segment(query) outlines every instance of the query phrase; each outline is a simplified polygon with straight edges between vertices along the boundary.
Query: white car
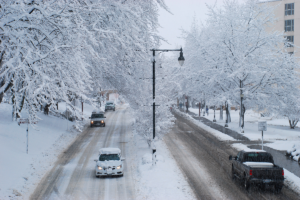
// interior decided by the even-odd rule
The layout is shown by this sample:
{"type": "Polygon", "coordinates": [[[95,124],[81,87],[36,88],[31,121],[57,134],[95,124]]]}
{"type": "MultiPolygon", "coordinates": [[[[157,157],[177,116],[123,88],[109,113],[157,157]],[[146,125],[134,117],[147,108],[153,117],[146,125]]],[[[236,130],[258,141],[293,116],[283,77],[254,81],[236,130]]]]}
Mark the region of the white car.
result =
{"type": "Polygon", "coordinates": [[[97,162],[96,163],[95,169],[96,171],[96,177],[107,176],[123,176],[124,173],[123,170],[124,169],[123,162],[125,159],[121,157],[121,150],[118,148],[101,148],[99,151],[99,157],[97,160],[93,160],[97,162]]]}

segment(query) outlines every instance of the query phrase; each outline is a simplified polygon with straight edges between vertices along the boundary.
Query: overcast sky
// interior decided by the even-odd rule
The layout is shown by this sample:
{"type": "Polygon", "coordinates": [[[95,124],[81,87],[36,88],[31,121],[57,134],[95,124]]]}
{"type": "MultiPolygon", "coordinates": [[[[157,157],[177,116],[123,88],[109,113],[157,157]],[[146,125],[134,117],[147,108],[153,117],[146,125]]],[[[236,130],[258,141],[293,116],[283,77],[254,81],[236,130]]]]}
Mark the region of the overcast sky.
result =
{"type": "MultiPolygon", "coordinates": [[[[204,22],[207,17],[207,13],[208,9],[207,10],[206,4],[210,5],[214,5],[216,1],[214,0],[164,0],[166,4],[169,8],[173,15],[164,10],[160,9],[160,13],[159,20],[161,27],[159,30],[160,35],[166,39],[171,44],[163,43],[160,48],[175,48],[180,47],[184,45],[184,40],[180,39],[181,33],[180,29],[182,28],[186,30],[189,30],[192,21],[194,16],[196,16],[196,19],[200,22],[204,22]]],[[[217,5],[221,7],[223,0],[218,0],[217,5]]],[[[245,0],[239,0],[241,2],[245,0]]]]}

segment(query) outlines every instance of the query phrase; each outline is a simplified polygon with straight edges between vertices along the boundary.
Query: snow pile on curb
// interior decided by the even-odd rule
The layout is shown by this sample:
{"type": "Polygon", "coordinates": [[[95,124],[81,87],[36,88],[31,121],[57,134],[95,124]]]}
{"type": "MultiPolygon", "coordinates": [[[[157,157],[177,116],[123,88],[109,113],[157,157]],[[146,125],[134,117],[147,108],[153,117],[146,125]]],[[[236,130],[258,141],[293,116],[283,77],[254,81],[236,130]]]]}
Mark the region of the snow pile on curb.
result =
{"type": "Polygon", "coordinates": [[[286,169],[284,169],[285,177],[284,185],[288,187],[297,193],[300,194],[300,178],[295,175],[286,169]]]}
{"type": "Polygon", "coordinates": [[[291,156],[293,160],[298,161],[299,163],[300,151],[300,145],[298,144],[294,144],[292,148],[288,150],[287,151],[286,155],[289,156],[291,156]]]}
{"type": "Polygon", "coordinates": [[[208,126],[204,124],[198,120],[195,120],[194,118],[187,114],[183,113],[179,111],[177,110],[179,109],[174,109],[175,112],[181,116],[191,121],[199,127],[210,133],[219,139],[219,140],[224,141],[235,141],[237,140],[228,135],[223,133],[208,126]]]}

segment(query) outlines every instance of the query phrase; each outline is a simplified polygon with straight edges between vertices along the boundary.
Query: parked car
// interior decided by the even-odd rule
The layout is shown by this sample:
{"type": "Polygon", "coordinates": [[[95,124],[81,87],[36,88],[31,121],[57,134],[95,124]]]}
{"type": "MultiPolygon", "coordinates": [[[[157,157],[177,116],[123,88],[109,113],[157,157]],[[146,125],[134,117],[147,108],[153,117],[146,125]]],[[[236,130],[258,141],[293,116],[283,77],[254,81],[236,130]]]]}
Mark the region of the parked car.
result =
{"type": "Polygon", "coordinates": [[[95,169],[96,171],[96,177],[111,176],[123,176],[124,174],[124,170],[123,172],[124,167],[123,162],[125,159],[121,157],[121,150],[118,148],[101,148],[99,151],[99,155],[98,159],[94,160],[96,163],[95,169]]]}
{"type": "Polygon", "coordinates": [[[263,150],[254,150],[244,150],[239,152],[236,157],[229,156],[229,160],[232,160],[232,179],[237,178],[242,180],[245,189],[249,189],[251,184],[256,184],[260,185],[264,187],[266,184],[270,185],[274,185],[276,191],[280,192],[283,186],[284,182],[284,169],[274,164],[273,156],[269,153],[263,150]]]}
{"type": "Polygon", "coordinates": [[[112,102],[107,102],[105,105],[105,111],[110,110],[116,111],[115,110],[115,104],[112,102]]]}
{"type": "Polygon", "coordinates": [[[106,116],[105,118],[104,113],[103,111],[93,111],[91,117],[88,118],[92,119],[90,121],[90,125],[91,127],[96,126],[101,126],[105,127],[105,120],[106,116]]]}

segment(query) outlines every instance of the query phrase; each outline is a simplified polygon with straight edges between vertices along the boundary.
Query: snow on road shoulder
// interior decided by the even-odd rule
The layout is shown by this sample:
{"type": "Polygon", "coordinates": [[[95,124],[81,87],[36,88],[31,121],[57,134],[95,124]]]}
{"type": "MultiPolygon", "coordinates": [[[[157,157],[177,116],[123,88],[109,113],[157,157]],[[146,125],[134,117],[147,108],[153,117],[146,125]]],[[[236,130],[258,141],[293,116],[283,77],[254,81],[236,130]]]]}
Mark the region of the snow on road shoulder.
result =
{"type": "Polygon", "coordinates": [[[300,178],[298,177],[297,176],[286,169],[284,169],[284,173],[285,173],[284,175],[285,179],[284,184],[290,188],[297,193],[300,194],[300,178]]]}
{"type": "Polygon", "coordinates": [[[145,139],[138,135],[137,136],[137,147],[139,150],[137,157],[139,158],[138,163],[138,175],[136,184],[137,190],[137,199],[160,200],[170,199],[175,200],[188,199],[196,199],[189,185],[181,172],[174,159],[167,148],[164,142],[160,140],[156,142],[157,156],[157,162],[155,166],[152,166],[152,157],[151,150],[148,145],[145,139]]]}
{"type": "Polygon", "coordinates": [[[223,133],[208,126],[204,124],[200,121],[195,119],[188,114],[184,113],[181,112],[176,109],[174,109],[176,113],[191,121],[199,127],[210,133],[219,139],[219,140],[224,141],[235,141],[237,140],[228,135],[223,133]]]}

